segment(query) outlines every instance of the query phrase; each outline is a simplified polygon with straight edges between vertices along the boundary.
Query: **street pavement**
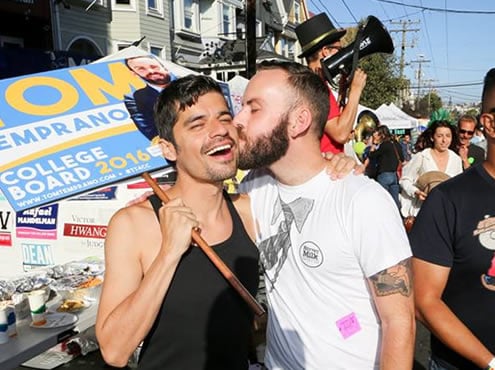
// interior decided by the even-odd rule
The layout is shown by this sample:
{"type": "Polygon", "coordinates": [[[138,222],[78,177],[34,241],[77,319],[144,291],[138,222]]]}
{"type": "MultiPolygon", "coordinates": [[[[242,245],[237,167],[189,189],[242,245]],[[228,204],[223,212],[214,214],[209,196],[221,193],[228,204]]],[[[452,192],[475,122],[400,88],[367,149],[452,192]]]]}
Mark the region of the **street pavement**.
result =
{"type": "MultiPolygon", "coordinates": [[[[56,368],[59,369],[84,370],[92,369],[90,370],[105,369],[116,369],[105,364],[98,350],[87,355],[78,357],[68,363],[56,368]]],[[[429,354],[429,334],[422,324],[417,323],[417,332],[416,341],[415,360],[413,370],[426,370],[429,354]]],[[[28,368],[24,367],[20,367],[14,370],[27,370],[28,368]]]]}

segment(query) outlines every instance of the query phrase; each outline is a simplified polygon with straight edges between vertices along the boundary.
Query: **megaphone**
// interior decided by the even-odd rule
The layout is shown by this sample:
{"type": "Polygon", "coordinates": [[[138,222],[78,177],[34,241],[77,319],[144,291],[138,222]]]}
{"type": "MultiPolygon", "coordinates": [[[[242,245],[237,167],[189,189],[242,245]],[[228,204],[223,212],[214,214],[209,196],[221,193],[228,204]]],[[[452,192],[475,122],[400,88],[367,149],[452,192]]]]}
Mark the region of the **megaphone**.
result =
{"type": "Polygon", "coordinates": [[[393,42],[388,32],[380,21],[375,16],[368,16],[365,22],[358,31],[358,34],[355,41],[335,54],[327,57],[321,60],[322,69],[326,79],[330,84],[336,76],[343,73],[348,76],[352,67],[354,57],[360,59],[371,54],[379,52],[391,54],[394,50],[393,42]]]}

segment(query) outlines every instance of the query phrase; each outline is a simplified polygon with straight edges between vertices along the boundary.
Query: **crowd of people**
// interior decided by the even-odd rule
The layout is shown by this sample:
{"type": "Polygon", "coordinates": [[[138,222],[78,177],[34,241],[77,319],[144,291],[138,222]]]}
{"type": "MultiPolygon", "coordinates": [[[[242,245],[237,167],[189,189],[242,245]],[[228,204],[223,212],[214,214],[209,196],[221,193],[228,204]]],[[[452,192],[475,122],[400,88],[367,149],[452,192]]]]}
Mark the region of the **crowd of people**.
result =
{"type": "Polygon", "coordinates": [[[475,129],[479,127],[476,116],[468,115],[462,115],[455,123],[447,119],[430,121],[425,131],[420,134],[415,143],[411,142],[409,133],[402,138],[392,136],[386,125],[379,125],[369,138],[369,144],[365,151],[365,159],[366,173],[382,185],[391,195],[398,206],[404,218],[417,215],[422,204],[433,187],[444,181],[461,173],[470,167],[483,162],[486,154],[482,146],[486,140],[470,142],[474,137],[475,129]]]}
{"type": "Polygon", "coordinates": [[[487,147],[486,159],[474,156],[469,138],[474,135],[476,123],[463,118],[458,128],[446,121],[433,121],[417,142],[422,148],[414,152],[410,137],[399,144],[384,125],[373,131],[367,166],[375,166],[376,181],[364,175],[362,166],[342,154],[322,156],[322,152],[341,153],[352,129],[358,102],[367,80],[363,70],[354,74],[347,105],[339,105],[315,63],[339,48],[344,31],[335,29],[325,14],[311,18],[295,29],[310,68],[294,62],[264,61],[245,89],[242,108],[234,117],[217,82],[207,76],[192,75],[167,81],[154,106],[154,123],[163,157],[176,166],[177,181],[165,191],[170,200],[165,204],[154,194],[118,211],[109,222],[105,244],[106,272],[95,329],[103,356],[110,365],[123,367],[141,343],[139,369],[247,369],[256,359],[269,369],[412,369],[416,331],[415,316],[433,333],[430,369],[495,369],[495,324],[491,315],[495,302],[495,215],[495,68],[485,76],[480,122],[487,147]],[[198,231],[253,296],[258,292],[260,266],[267,304],[266,347],[264,358],[253,358],[252,347],[254,313],[191,239],[192,230],[198,231]],[[239,186],[239,194],[226,194],[223,181],[234,176],[238,168],[250,171],[239,186]],[[417,216],[414,227],[408,234],[403,224],[404,210],[417,216]],[[452,177],[432,190],[432,173],[452,177]],[[401,204],[407,196],[411,204],[401,204]]]}

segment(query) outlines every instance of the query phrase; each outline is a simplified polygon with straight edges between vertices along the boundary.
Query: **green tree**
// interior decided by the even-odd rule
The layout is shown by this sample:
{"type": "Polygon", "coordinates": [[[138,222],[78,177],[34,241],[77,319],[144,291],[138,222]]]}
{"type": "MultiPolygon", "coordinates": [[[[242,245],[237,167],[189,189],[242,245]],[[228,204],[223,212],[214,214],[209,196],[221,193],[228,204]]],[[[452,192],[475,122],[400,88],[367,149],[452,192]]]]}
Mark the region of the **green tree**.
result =
{"type": "Polygon", "coordinates": [[[429,117],[431,113],[441,108],[442,108],[443,104],[441,98],[437,93],[432,91],[428,93],[421,98],[419,102],[418,111],[422,116],[429,117]]]}
{"type": "Polygon", "coordinates": [[[480,113],[480,108],[477,108],[473,107],[469,109],[464,113],[470,115],[471,115],[475,117],[479,115],[480,113]]]}
{"type": "Polygon", "coordinates": [[[400,78],[397,69],[394,56],[381,53],[377,53],[363,58],[360,62],[360,66],[367,74],[367,81],[366,86],[361,97],[361,104],[369,107],[375,109],[384,104],[397,103],[401,91],[407,87],[407,81],[400,78]]]}

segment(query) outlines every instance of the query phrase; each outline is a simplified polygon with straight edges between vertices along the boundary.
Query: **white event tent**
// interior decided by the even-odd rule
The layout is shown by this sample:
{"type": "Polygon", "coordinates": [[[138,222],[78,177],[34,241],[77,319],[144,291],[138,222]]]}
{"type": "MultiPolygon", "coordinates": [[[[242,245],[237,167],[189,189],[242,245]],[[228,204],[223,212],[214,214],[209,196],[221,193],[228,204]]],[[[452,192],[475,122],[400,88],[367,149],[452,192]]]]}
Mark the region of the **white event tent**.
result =
{"type": "Polygon", "coordinates": [[[391,104],[383,104],[378,108],[374,112],[380,120],[380,124],[385,125],[390,129],[416,129],[419,123],[417,119],[409,115],[404,112],[394,104],[390,103],[391,104]]]}

